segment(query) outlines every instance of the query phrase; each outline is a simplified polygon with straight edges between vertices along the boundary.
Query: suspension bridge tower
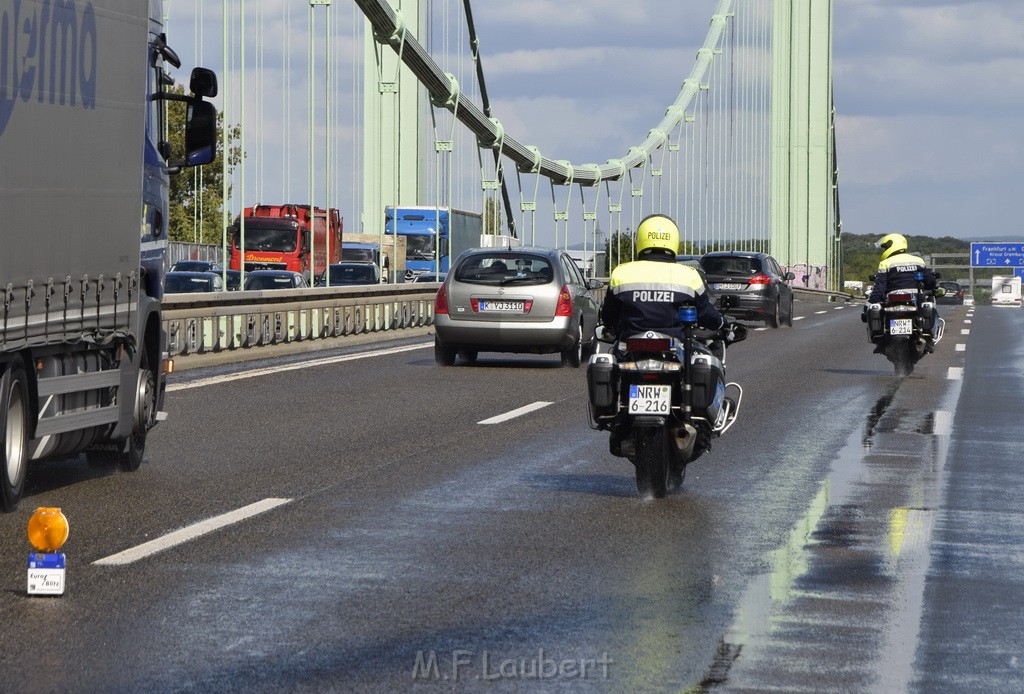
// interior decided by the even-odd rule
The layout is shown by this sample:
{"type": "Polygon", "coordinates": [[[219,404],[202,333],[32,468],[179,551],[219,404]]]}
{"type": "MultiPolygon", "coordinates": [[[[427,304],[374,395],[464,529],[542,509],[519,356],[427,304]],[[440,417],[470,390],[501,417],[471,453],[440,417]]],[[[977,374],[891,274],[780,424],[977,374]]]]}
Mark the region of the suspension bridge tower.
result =
{"type": "Polygon", "coordinates": [[[781,263],[788,266],[806,264],[811,275],[818,269],[827,269],[831,284],[838,282],[839,269],[838,236],[838,205],[835,163],[832,79],[832,0],[773,0],[773,35],[771,193],[771,250],[781,263]]]}

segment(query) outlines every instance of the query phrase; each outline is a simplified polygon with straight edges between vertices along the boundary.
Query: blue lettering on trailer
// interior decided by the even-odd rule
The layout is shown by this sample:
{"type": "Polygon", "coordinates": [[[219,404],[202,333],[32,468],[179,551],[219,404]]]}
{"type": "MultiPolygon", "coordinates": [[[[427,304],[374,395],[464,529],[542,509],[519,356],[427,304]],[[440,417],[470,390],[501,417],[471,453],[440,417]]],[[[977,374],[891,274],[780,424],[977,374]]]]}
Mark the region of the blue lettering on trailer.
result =
{"type": "Polygon", "coordinates": [[[98,40],[96,18],[92,3],[86,2],[80,13],[75,0],[44,0],[37,10],[23,12],[23,0],[11,0],[0,12],[0,137],[9,122],[18,99],[25,103],[35,95],[38,102],[90,110],[96,109],[98,40]]]}

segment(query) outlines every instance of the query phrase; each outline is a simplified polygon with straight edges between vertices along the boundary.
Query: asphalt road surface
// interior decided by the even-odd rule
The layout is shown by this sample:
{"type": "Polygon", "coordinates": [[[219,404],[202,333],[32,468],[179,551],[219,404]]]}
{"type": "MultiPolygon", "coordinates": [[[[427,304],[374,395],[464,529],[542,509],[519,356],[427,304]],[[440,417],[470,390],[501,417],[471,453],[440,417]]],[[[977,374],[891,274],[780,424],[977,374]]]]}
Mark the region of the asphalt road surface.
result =
{"type": "Polygon", "coordinates": [[[682,491],[658,501],[638,497],[629,462],[609,455],[606,436],[587,427],[585,371],[561,367],[557,356],[481,355],[478,363],[447,368],[434,365],[431,344],[421,338],[316,355],[182,372],[172,377],[167,420],[151,433],[143,466],[134,474],[88,465],[84,458],[35,465],[20,510],[0,517],[0,691],[764,691],[1019,691],[1024,650],[1021,471],[1017,424],[1024,374],[1024,311],[944,306],[946,337],[911,376],[900,380],[866,341],[858,307],[798,302],[795,327],[756,331],[729,351],[728,375],[745,389],[739,421],[689,468],[682,491]],[[71,524],[63,597],[26,595],[27,520],[37,506],[60,506],[71,524]]]}

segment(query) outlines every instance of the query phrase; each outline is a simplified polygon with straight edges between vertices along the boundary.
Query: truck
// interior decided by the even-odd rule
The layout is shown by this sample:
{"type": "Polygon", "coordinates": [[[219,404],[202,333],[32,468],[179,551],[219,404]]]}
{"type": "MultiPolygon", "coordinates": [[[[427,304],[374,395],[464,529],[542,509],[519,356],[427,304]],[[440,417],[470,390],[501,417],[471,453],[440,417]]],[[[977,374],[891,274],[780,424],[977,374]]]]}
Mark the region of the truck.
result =
{"type": "Polygon", "coordinates": [[[992,279],[992,289],[991,294],[993,306],[1010,306],[1021,307],[1022,303],[1022,281],[1020,277],[1016,276],[994,276],[992,279]]]}
{"type": "Polygon", "coordinates": [[[381,268],[382,281],[391,282],[404,282],[406,266],[406,238],[402,236],[385,238],[378,234],[343,233],[342,238],[342,261],[365,262],[372,262],[381,268]]]}
{"type": "Polygon", "coordinates": [[[241,247],[243,235],[245,248],[244,271],[263,270],[288,270],[302,273],[312,285],[311,273],[318,277],[329,264],[338,262],[341,258],[343,221],[337,208],[331,208],[329,212],[322,208],[291,204],[258,204],[251,207],[246,207],[229,228],[231,241],[229,269],[242,270],[241,247]],[[315,258],[310,262],[311,247],[315,258]]]}
{"type": "Polygon", "coordinates": [[[191,166],[209,163],[215,156],[217,114],[211,102],[218,88],[215,74],[200,67],[191,71],[190,96],[171,92],[169,68],[180,68],[181,61],[165,41],[161,3],[115,0],[57,3],[47,0],[0,0],[0,232],[4,241],[0,259],[0,456],[0,506],[5,513],[17,510],[31,463],[48,458],[63,459],[81,453],[135,471],[143,460],[148,432],[162,416],[166,376],[161,304],[168,229],[169,176],[191,166]],[[165,136],[168,102],[184,103],[184,145],[173,146],[165,136]]]}
{"type": "Polygon", "coordinates": [[[405,236],[407,242],[405,280],[411,280],[423,272],[447,272],[450,262],[466,249],[479,246],[483,230],[482,214],[446,207],[424,206],[385,207],[385,234],[405,236]]]}

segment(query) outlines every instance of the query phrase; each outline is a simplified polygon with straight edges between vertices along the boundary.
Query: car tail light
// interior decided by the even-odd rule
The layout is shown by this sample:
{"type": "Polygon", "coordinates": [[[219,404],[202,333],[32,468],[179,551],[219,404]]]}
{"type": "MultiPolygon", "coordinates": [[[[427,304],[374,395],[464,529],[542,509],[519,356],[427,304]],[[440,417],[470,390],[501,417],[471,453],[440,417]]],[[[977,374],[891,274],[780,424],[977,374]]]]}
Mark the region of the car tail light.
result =
{"type": "Polygon", "coordinates": [[[448,304],[445,284],[438,289],[435,297],[434,308],[434,315],[448,315],[448,304]]]}
{"type": "Polygon", "coordinates": [[[563,285],[560,291],[555,312],[555,317],[571,317],[573,314],[573,307],[572,298],[567,286],[568,285],[563,285]]]}
{"type": "Polygon", "coordinates": [[[752,277],[748,280],[748,284],[753,285],[768,285],[772,283],[771,279],[768,275],[764,274],[759,274],[752,277]]]}
{"type": "Polygon", "coordinates": [[[670,350],[672,341],[668,338],[643,338],[635,337],[633,338],[627,338],[626,343],[627,352],[633,353],[652,352],[664,352],[670,350]]]}

